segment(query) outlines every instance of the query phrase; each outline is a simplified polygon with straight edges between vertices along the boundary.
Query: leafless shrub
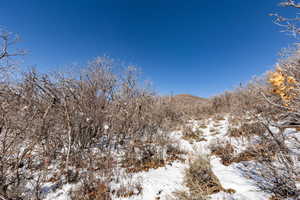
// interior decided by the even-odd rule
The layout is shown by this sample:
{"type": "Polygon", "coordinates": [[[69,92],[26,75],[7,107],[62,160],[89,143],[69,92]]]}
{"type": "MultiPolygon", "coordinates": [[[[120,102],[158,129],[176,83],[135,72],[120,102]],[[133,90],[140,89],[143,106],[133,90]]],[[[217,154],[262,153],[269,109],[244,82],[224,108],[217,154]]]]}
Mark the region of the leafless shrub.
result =
{"type": "Polygon", "coordinates": [[[280,150],[275,142],[271,140],[267,140],[266,138],[264,139],[258,143],[254,144],[247,144],[249,145],[244,151],[237,153],[235,152],[235,148],[229,141],[225,142],[223,142],[217,141],[210,144],[209,146],[212,155],[215,155],[221,158],[221,160],[222,164],[227,166],[233,163],[239,163],[245,161],[259,161],[261,160],[266,161],[270,161],[270,162],[275,159],[275,156],[278,152],[280,150]]]}
{"type": "MultiPolygon", "coordinates": [[[[149,163],[155,162],[166,164],[180,157],[169,151],[167,131],[173,123],[181,123],[181,117],[176,114],[171,105],[167,101],[163,101],[150,90],[140,87],[138,77],[134,68],[130,68],[119,74],[114,72],[114,64],[110,59],[101,57],[94,60],[76,76],[64,73],[57,73],[53,75],[41,74],[34,70],[21,74],[18,82],[10,83],[1,83],[0,88],[1,111],[0,120],[0,194],[7,198],[25,198],[26,194],[17,193],[12,191],[23,191],[23,187],[28,181],[33,179],[32,173],[38,174],[48,170],[56,164],[61,171],[50,180],[57,182],[79,182],[87,178],[79,174],[80,169],[90,170],[96,173],[103,173],[108,177],[112,176],[112,171],[119,161],[113,158],[113,154],[125,153],[125,159],[131,159],[128,163],[137,161],[143,167],[158,167],[149,163]],[[165,157],[164,152],[171,153],[165,157]]],[[[40,181],[34,187],[37,199],[41,196],[39,192],[46,180],[40,181]]],[[[96,185],[91,185],[90,188],[86,188],[84,194],[90,190],[97,191],[92,198],[98,198],[100,190],[95,189],[96,185]]]]}
{"type": "Polygon", "coordinates": [[[211,154],[220,157],[223,164],[226,165],[230,165],[234,156],[234,148],[232,144],[227,141],[228,142],[223,142],[217,141],[213,143],[212,142],[209,146],[210,151],[211,149],[211,154]]]}
{"type": "MultiPolygon", "coordinates": [[[[298,15],[291,17],[292,16],[285,17],[287,16],[283,16],[277,13],[276,13],[269,14],[274,17],[274,23],[283,28],[282,32],[286,32],[290,34],[295,37],[299,34],[299,19],[298,15]]],[[[285,7],[289,7],[298,9],[300,8],[300,4],[296,1],[292,0],[285,0],[287,1],[283,1],[278,5],[285,7]]]]}
{"type": "Polygon", "coordinates": [[[108,182],[95,179],[93,175],[91,174],[89,175],[84,177],[84,179],[81,179],[82,183],[80,188],[75,191],[72,191],[71,194],[71,199],[74,200],[110,200],[112,199],[111,194],[111,190],[108,184],[108,182]]]}
{"type": "Polygon", "coordinates": [[[0,77],[0,84],[9,81],[13,73],[13,70],[16,70],[17,66],[16,64],[16,60],[12,58],[19,56],[26,54],[27,53],[23,50],[19,49],[16,48],[16,44],[20,41],[20,37],[18,35],[8,31],[5,27],[0,27],[0,77]]]}
{"type": "Polygon", "coordinates": [[[266,131],[266,130],[265,126],[262,123],[258,122],[249,122],[251,123],[244,122],[246,123],[242,123],[241,126],[236,128],[232,127],[230,127],[229,131],[228,129],[228,133],[230,137],[245,137],[249,138],[255,135],[261,136],[262,134],[263,136],[266,131]]]}
{"type": "Polygon", "coordinates": [[[173,194],[177,197],[170,198],[172,199],[181,200],[206,200],[209,199],[201,194],[197,193],[193,195],[192,195],[185,191],[178,191],[173,194]]]}
{"type": "Polygon", "coordinates": [[[295,184],[294,175],[290,170],[290,167],[287,168],[283,163],[277,163],[275,164],[271,162],[260,162],[253,164],[247,163],[243,163],[244,167],[239,168],[243,173],[243,175],[254,180],[258,188],[263,191],[271,194],[279,198],[297,198],[299,193],[295,184]]]}
{"type": "Polygon", "coordinates": [[[71,195],[70,195],[72,199],[94,199],[107,200],[114,199],[114,197],[121,198],[127,198],[133,196],[137,196],[141,194],[143,189],[139,181],[129,181],[123,178],[130,178],[124,175],[123,173],[120,177],[120,171],[116,174],[112,173],[111,169],[105,168],[107,170],[96,171],[92,169],[80,174],[79,176],[80,185],[71,191],[71,195]],[[112,181],[114,184],[114,186],[111,185],[112,181]],[[124,179],[123,181],[120,179],[124,179]]]}
{"type": "Polygon", "coordinates": [[[164,144],[163,149],[159,149],[163,146],[157,146],[157,144],[156,143],[152,144],[142,143],[143,147],[139,147],[138,145],[134,145],[133,149],[136,151],[141,151],[137,154],[138,153],[127,152],[124,156],[122,163],[122,166],[126,168],[128,172],[134,173],[142,171],[147,171],[150,169],[156,169],[172,163],[174,160],[184,161],[183,156],[186,153],[178,148],[172,144],[166,143],[164,144]]]}
{"type": "Polygon", "coordinates": [[[141,183],[137,182],[133,183],[131,183],[124,185],[122,185],[118,188],[117,189],[112,191],[111,193],[115,196],[119,198],[128,198],[133,196],[137,196],[141,194],[143,190],[141,183]]]}
{"type": "Polygon", "coordinates": [[[267,142],[268,141],[264,141],[264,143],[252,145],[248,147],[247,148],[247,149],[240,153],[236,155],[232,158],[232,162],[234,162],[238,163],[244,161],[249,161],[253,160],[258,161],[264,160],[263,161],[273,161],[276,154],[278,151],[278,149],[275,143],[271,141],[267,142]]]}

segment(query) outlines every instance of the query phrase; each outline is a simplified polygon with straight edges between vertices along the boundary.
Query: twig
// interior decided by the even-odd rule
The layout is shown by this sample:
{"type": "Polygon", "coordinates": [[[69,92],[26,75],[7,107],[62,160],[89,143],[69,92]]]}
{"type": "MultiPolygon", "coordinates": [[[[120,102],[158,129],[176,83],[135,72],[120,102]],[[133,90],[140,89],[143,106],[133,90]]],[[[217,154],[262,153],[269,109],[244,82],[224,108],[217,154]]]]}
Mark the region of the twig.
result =
{"type": "Polygon", "coordinates": [[[3,196],[0,194],[0,199],[3,200],[9,200],[7,199],[3,196]]]}
{"type": "MultiPolygon", "coordinates": [[[[281,108],[285,110],[288,110],[288,108],[281,105],[277,104],[273,102],[269,99],[268,99],[264,93],[262,91],[261,94],[267,102],[276,107],[281,108]]],[[[300,115],[300,113],[298,112],[289,111],[289,113],[291,113],[295,114],[300,115]]]]}

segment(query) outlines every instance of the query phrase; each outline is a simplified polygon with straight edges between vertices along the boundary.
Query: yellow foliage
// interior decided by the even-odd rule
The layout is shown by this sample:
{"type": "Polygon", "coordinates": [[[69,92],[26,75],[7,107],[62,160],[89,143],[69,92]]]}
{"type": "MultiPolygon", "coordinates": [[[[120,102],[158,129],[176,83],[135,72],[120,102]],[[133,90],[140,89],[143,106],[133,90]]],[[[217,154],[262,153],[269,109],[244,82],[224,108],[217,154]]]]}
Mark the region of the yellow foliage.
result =
{"type": "Polygon", "coordinates": [[[283,102],[283,105],[287,107],[289,106],[290,101],[292,101],[296,94],[291,91],[295,88],[294,86],[297,82],[295,78],[291,76],[287,76],[287,75],[283,73],[282,69],[279,66],[274,72],[270,72],[269,74],[268,81],[272,86],[273,87],[272,92],[277,95],[280,96],[283,102]]]}
{"type": "Polygon", "coordinates": [[[294,77],[290,76],[287,77],[287,81],[289,84],[293,84],[297,83],[297,82],[294,77]]]}

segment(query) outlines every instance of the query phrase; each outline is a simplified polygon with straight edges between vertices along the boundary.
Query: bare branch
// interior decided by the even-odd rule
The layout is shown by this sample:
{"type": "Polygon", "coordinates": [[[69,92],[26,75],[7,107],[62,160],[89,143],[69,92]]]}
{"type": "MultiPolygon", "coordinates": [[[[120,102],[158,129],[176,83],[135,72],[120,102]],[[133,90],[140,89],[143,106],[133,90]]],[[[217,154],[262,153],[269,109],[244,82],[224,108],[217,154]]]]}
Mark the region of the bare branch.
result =
{"type": "MultiPolygon", "coordinates": [[[[297,13],[295,18],[288,18],[276,13],[273,13],[269,15],[273,17],[274,17],[274,23],[279,26],[284,28],[283,29],[282,32],[287,32],[291,34],[292,36],[296,37],[300,32],[299,25],[300,19],[297,13]]],[[[287,7],[300,8],[300,3],[297,2],[293,0],[287,0],[282,2],[278,5],[285,7],[287,7]]]]}
{"type": "Polygon", "coordinates": [[[300,3],[298,3],[293,0],[288,0],[283,2],[282,2],[278,5],[285,7],[289,7],[300,8],[300,3]]]}
{"type": "Polygon", "coordinates": [[[4,30],[0,30],[0,43],[1,45],[0,50],[1,48],[0,55],[0,60],[6,58],[15,56],[24,55],[26,52],[23,50],[15,50],[15,52],[9,52],[9,47],[17,43],[20,39],[18,35],[14,34],[4,30]]]}
{"type": "Polygon", "coordinates": [[[5,197],[0,194],[0,199],[3,200],[7,200],[5,197]]]}

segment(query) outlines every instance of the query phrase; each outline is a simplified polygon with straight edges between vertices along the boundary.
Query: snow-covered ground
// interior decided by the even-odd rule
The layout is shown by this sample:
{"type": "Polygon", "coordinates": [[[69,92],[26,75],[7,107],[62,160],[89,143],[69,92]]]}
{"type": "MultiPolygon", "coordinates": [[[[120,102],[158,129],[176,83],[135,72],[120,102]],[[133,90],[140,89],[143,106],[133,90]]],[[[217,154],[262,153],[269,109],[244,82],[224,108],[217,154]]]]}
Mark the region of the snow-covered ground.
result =
{"type": "MultiPolygon", "coordinates": [[[[210,153],[208,146],[212,142],[218,138],[224,140],[228,136],[226,136],[228,128],[228,119],[226,119],[216,122],[211,119],[207,119],[205,127],[203,127],[201,122],[190,122],[194,130],[201,130],[206,141],[196,142],[191,143],[181,138],[182,132],[178,131],[171,133],[174,139],[176,139],[182,149],[188,152],[188,158],[186,163],[175,162],[170,165],[157,169],[153,169],[147,172],[142,172],[135,175],[135,178],[139,178],[142,182],[143,192],[140,196],[135,196],[127,198],[123,198],[122,200],[152,200],[156,199],[165,200],[173,196],[173,192],[177,190],[187,190],[183,184],[184,178],[184,171],[189,165],[188,161],[190,161],[200,155],[209,155],[210,153]]],[[[219,158],[213,156],[211,159],[212,170],[219,179],[222,185],[226,189],[233,189],[237,192],[230,194],[222,192],[210,196],[212,200],[234,199],[239,200],[263,200],[268,199],[269,195],[257,191],[253,183],[238,173],[235,164],[228,166],[224,166],[219,160],[219,158]]]]}
{"type": "Polygon", "coordinates": [[[184,176],[184,169],[189,165],[176,161],[169,165],[156,169],[152,169],[147,172],[143,172],[135,174],[134,178],[140,181],[142,185],[143,189],[142,194],[138,196],[134,196],[127,198],[115,198],[121,200],[154,200],[159,197],[162,199],[166,199],[167,196],[172,196],[172,192],[179,190],[186,189],[182,184],[184,176]]]}
{"type": "MultiPolygon", "coordinates": [[[[223,120],[218,120],[208,119],[201,122],[199,121],[191,121],[189,124],[194,131],[200,131],[205,140],[198,142],[194,141],[192,142],[182,139],[182,132],[176,131],[170,133],[175,142],[178,144],[181,149],[187,152],[187,157],[186,162],[175,161],[172,163],[157,169],[152,169],[146,172],[141,172],[132,174],[131,181],[140,183],[143,189],[142,193],[137,196],[133,196],[125,198],[115,198],[115,200],[153,200],[157,199],[162,200],[166,200],[173,196],[175,191],[181,190],[188,190],[184,185],[184,179],[185,169],[189,168],[189,163],[199,156],[206,155],[210,155],[209,145],[219,139],[223,141],[230,140],[231,143],[243,150],[244,149],[244,145],[242,141],[234,140],[227,135],[229,124],[228,118],[224,118],[223,120]]],[[[234,163],[228,166],[224,166],[220,161],[220,158],[211,155],[210,160],[212,170],[218,178],[224,189],[232,189],[236,192],[232,194],[221,192],[211,195],[211,200],[231,200],[267,200],[271,195],[258,191],[253,182],[242,175],[238,169],[240,163],[234,163]]],[[[57,190],[55,193],[51,193],[47,196],[46,200],[55,200],[53,199],[65,200],[69,199],[68,192],[76,185],[64,185],[62,189],[57,190]]]]}
{"type": "Polygon", "coordinates": [[[258,192],[256,188],[252,182],[241,175],[236,167],[236,165],[240,165],[235,163],[229,166],[225,166],[221,163],[219,158],[215,158],[211,160],[212,169],[215,175],[219,178],[220,182],[224,188],[225,189],[233,189],[237,192],[233,194],[229,194],[222,192],[219,193],[221,194],[216,194],[212,195],[212,199],[221,200],[226,199],[247,200],[253,200],[251,199],[260,200],[266,200],[270,196],[261,192],[258,192]]]}

